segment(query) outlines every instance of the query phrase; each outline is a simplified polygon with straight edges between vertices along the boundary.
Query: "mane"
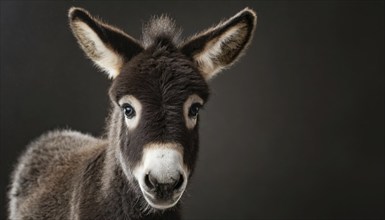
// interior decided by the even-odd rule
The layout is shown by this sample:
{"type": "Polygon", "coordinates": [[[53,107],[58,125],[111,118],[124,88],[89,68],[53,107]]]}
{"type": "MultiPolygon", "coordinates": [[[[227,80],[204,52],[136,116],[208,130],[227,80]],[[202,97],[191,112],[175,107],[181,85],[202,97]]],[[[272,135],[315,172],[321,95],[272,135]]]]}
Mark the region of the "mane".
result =
{"type": "Polygon", "coordinates": [[[143,25],[142,34],[142,42],[144,47],[147,48],[152,45],[160,38],[166,38],[170,40],[173,44],[177,46],[181,43],[181,38],[180,38],[182,31],[179,27],[177,27],[174,20],[166,15],[162,15],[160,16],[155,16],[151,18],[148,22],[143,25]]]}

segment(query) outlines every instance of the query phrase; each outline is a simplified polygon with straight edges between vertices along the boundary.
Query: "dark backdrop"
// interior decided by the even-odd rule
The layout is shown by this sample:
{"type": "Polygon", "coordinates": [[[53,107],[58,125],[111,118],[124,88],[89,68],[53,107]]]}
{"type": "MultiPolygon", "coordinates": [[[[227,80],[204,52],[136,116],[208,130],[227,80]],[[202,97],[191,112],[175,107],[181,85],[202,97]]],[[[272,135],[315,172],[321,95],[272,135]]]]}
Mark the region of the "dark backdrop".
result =
{"type": "Polygon", "coordinates": [[[258,14],[258,24],[252,45],[241,61],[212,81],[213,96],[201,116],[201,148],[198,166],[190,188],[184,198],[186,219],[282,219],[341,218],[345,219],[384,218],[384,1],[300,1],[294,2],[276,1],[250,2],[242,1],[182,2],[172,1],[100,2],[7,2],[1,1],[1,156],[0,161],[1,219],[5,218],[5,193],[12,167],[27,143],[49,129],[68,127],[95,135],[102,133],[109,106],[107,91],[110,82],[104,74],[97,71],[79,48],[68,27],[66,13],[70,6],[81,6],[112,24],[118,25],[135,37],[139,37],[142,23],[154,14],[169,13],[184,29],[184,37],[206,28],[248,6],[254,8],[258,14]]]}

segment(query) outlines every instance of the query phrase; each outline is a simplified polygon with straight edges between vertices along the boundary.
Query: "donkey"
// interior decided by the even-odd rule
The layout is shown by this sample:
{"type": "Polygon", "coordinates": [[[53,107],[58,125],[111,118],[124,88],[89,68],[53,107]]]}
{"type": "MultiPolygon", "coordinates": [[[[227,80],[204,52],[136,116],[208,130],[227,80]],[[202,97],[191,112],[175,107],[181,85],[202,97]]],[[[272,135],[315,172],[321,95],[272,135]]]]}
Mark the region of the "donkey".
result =
{"type": "Polygon", "coordinates": [[[180,39],[181,31],[176,26],[173,20],[166,16],[155,17],[143,26],[142,39],[139,41],[117,28],[107,24],[94,17],[84,9],[72,7],[68,14],[70,27],[80,46],[91,60],[113,80],[109,92],[112,107],[106,134],[101,139],[70,130],[52,131],[40,137],[29,145],[19,160],[13,175],[9,194],[9,217],[14,220],[31,219],[181,219],[181,206],[179,201],[193,172],[197,158],[199,137],[198,132],[199,112],[209,97],[208,81],[222,70],[233,64],[249,44],[256,26],[256,15],[253,10],[246,8],[227,20],[185,40],[180,39]]]}

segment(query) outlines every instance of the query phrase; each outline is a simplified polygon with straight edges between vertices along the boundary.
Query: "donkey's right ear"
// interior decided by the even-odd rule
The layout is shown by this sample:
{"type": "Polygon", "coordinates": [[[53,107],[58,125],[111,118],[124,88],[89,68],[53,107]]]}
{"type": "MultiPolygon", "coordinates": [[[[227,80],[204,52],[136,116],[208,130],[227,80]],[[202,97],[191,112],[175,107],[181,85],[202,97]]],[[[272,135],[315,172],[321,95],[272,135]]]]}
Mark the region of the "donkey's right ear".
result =
{"type": "Polygon", "coordinates": [[[115,78],[120,72],[122,66],[132,58],[143,50],[143,48],[138,41],[117,28],[104,23],[93,17],[85,10],[80,8],[72,7],[69,11],[69,22],[73,33],[81,47],[89,58],[99,67],[106,72],[107,72],[110,78],[115,78]]]}

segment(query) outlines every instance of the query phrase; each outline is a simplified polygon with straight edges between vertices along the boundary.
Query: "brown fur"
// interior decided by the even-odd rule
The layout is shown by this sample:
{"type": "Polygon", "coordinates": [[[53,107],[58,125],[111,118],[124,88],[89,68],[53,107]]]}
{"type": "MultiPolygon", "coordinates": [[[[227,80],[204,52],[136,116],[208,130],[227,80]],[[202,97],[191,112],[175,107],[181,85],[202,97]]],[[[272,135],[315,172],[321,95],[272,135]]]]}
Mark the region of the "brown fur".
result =
{"type": "Polygon", "coordinates": [[[170,19],[166,17],[155,18],[146,25],[143,34],[143,42],[139,42],[120,30],[96,19],[83,9],[73,8],[69,14],[70,25],[75,36],[88,57],[95,62],[100,58],[98,49],[76,22],[82,22],[91,28],[101,42],[124,62],[118,68],[109,92],[112,105],[112,110],[109,118],[108,133],[105,139],[93,137],[73,131],[54,131],[46,134],[31,143],[18,161],[18,165],[12,176],[12,187],[8,195],[10,200],[10,219],[18,220],[23,219],[180,219],[180,204],[165,210],[158,210],[148,205],[139,188],[137,180],[131,175],[127,177],[123,172],[122,165],[116,157],[117,152],[121,153],[131,172],[140,163],[144,146],[149,143],[157,142],[164,143],[170,142],[177,143],[183,156],[184,163],[192,174],[194,169],[199,147],[198,122],[194,128],[186,128],[183,104],[191,94],[197,94],[205,103],[209,96],[207,81],[215,72],[208,72],[203,70],[224,68],[232,64],[249,43],[255,26],[255,14],[251,9],[246,9],[227,21],[185,41],[180,39],[180,33],[170,19]],[[128,130],[124,121],[124,114],[118,100],[128,94],[135,96],[143,104],[143,112],[138,126],[133,130],[128,130]],[[208,64],[195,59],[197,55],[211,51],[217,42],[219,46],[206,60],[208,64]],[[230,31],[234,31],[230,37],[224,35],[230,31]],[[215,65],[208,68],[203,65],[215,65]]]}

